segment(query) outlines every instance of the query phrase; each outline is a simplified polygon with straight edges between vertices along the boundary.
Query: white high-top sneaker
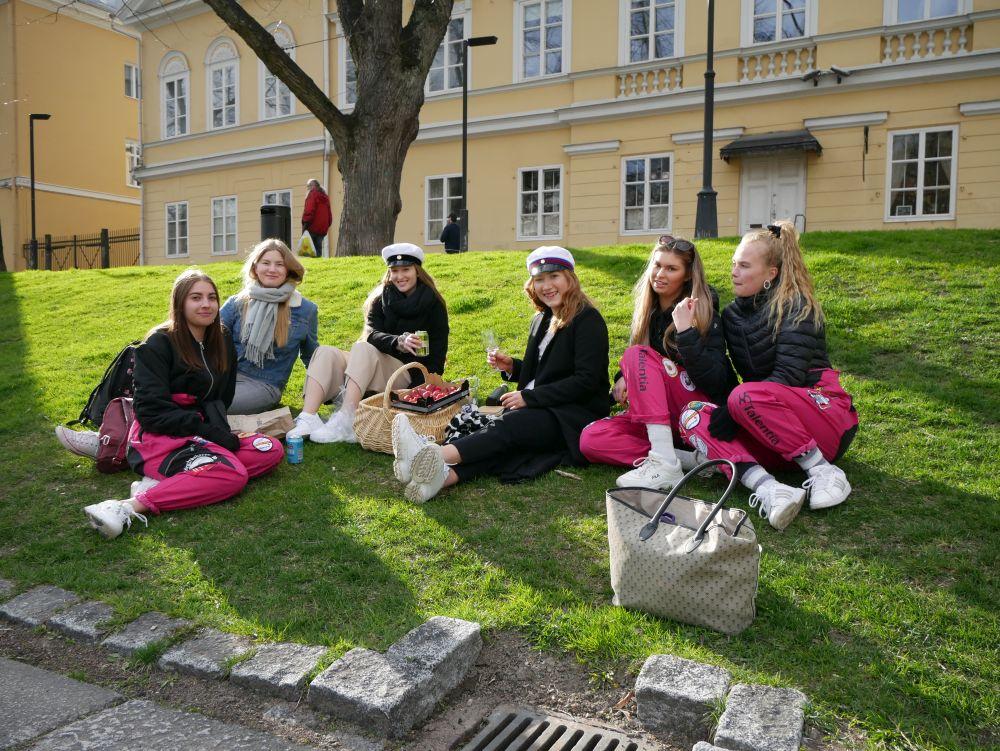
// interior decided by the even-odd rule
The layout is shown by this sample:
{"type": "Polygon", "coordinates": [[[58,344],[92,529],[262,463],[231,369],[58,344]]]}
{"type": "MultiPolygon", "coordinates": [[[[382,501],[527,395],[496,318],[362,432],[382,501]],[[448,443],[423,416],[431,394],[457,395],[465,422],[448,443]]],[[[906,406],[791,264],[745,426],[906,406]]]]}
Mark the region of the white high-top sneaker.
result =
{"type": "Polygon", "coordinates": [[[159,484],[160,481],[145,475],[141,480],[137,480],[131,483],[130,492],[130,497],[135,498],[139,493],[152,488],[159,484]]]}
{"type": "Polygon", "coordinates": [[[805,497],[805,492],[802,488],[785,485],[774,480],[768,480],[760,485],[750,497],[748,505],[752,508],[757,508],[760,516],[767,519],[773,528],[780,530],[784,530],[798,514],[803,504],[805,497]]]}
{"type": "Polygon", "coordinates": [[[130,527],[133,518],[137,518],[148,526],[147,518],[134,510],[129,500],[107,500],[96,504],[85,506],[84,511],[88,518],[90,525],[108,539],[114,539],[122,533],[124,527],[130,527]]]}
{"type": "Polygon", "coordinates": [[[405,414],[399,413],[394,417],[392,425],[392,443],[394,456],[393,469],[395,477],[402,483],[409,483],[411,479],[411,462],[420,449],[429,443],[434,443],[433,437],[420,435],[414,430],[405,414]]]}
{"type": "Polygon", "coordinates": [[[668,459],[654,452],[650,452],[648,456],[636,462],[635,468],[619,476],[616,481],[617,487],[642,487],[657,490],[669,490],[681,480],[685,474],[679,461],[674,456],[674,460],[671,464],[668,459]]]}
{"type": "Polygon", "coordinates": [[[432,498],[442,489],[449,473],[448,468],[444,461],[441,447],[434,443],[430,443],[423,446],[411,460],[411,480],[405,490],[405,496],[414,503],[423,503],[432,498]]]}
{"type": "Polygon", "coordinates": [[[838,505],[846,500],[852,489],[843,471],[838,467],[832,464],[824,463],[808,470],[809,478],[804,482],[802,487],[809,490],[809,507],[814,510],[826,508],[838,505]]]}
{"type": "Polygon", "coordinates": [[[308,437],[312,442],[323,443],[334,443],[338,442],[357,443],[357,438],[353,428],[353,414],[348,414],[342,409],[336,412],[323,426],[311,432],[308,437]]]}
{"type": "Polygon", "coordinates": [[[316,414],[300,413],[295,419],[295,427],[287,432],[286,438],[307,437],[313,432],[323,427],[325,422],[316,414]]]}

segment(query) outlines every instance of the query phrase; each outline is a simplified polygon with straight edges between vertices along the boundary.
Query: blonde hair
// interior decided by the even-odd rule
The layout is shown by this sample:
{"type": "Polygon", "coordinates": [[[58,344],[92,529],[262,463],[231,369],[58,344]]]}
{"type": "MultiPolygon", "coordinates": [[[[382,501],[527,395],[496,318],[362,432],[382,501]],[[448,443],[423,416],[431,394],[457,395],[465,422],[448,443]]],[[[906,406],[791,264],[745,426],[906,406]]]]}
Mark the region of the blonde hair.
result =
{"type": "MultiPolygon", "coordinates": [[[[583,291],[578,278],[573,270],[567,269],[561,269],[552,273],[564,274],[569,281],[569,287],[564,295],[558,312],[554,311],[550,324],[550,329],[554,331],[565,328],[582,309],[587,306],[596,308],[593,302],[583,291]]],[[[543,312],[550,309],[538,296],[534,289],[533,281],[535,277],[529,277],[525,283],[524,288],[527,295],[539,312],[543,312]]]]}
{"type": "MultiPolygon", "coordinates": [[[[359,341],[364,341],[371,332],[367,322],[371,308],[375,301],[380,298],[387,284],[391,284],[391,267],[387,267],[382,279],[371,291],[363,304],[363,317],[364,321],[359,341]]],[[[422,283],[430,289],[447,312],[447,305],[443,297],[437,288],[433,277],[425,270],[421,264],[413,264],[416,269],[418,283],[422,283]]]]}
{"type": "MultiPolygon", "coordinates": [[[[281,254],[287,273],[286,282],[290,282],[297,287],[304,279],[305,270],[300,261],[281,240],[270,238],[262,241],[251,250],[242,268],[243,286],[236,298],[242,302],[244,316],[250,300],[249,289],[260,282],[256,274],[256,265],[268,251],[276,251],[281,254]]],[[[289,299],[279,304],[274,330],[274,342],[277,347],[283,347],[287,342],[291,316],[290,309],[291,295],[289,299]]]]}
{"type": "MultiPolygon", "coordinates": [[[[686,297],[694,297],[698,300],[695,306],[694,325],[702,337],[706,336],[714,316],[712,293],[705,279],[703,264],[694,245],[684,239],[665,236],[653,248],[646,266],[633,288],[634,305],[630,335],[630,345],[651,345],[649,338],[649,326],[652,313],[658,308],[659,299],[652,286],[652,276],[656,254],[661,252],[676,255],[684,263],[688,277],[684,283],[675,304],[686,297]]],[[[675,325],[672,320],[664,333],[663,346],[667,349],[675,349],[675,325]]]]}
{"type": "Polygon", "coordinates": [[[823,311],[814,291],[813,281],[806,267],[803,255],[798,242],[798,233],[792,221],[779,219],[772,227],[779,231],[778,236],[769,228],[757,229],[743,235],[739,247],[744,247],[752,243],[760,243],[765,246],[764,260],[767,265],[778,269],[777,286],[771,296],[769,303],[768,317],[773,330],[772,337],[776,337],[786,315],[797,309],[792,324],[797,325],[808,319],[818,329],[823,325],[824,319],[823,311]]]}

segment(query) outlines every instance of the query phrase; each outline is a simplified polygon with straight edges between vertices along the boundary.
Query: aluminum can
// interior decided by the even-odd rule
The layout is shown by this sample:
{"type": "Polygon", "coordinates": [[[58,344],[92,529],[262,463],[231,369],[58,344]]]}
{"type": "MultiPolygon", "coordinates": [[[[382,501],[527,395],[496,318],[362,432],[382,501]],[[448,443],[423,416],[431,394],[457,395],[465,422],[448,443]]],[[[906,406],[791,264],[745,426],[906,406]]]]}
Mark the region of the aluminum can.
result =
{"type": "Polygon", "coordinates": [[[428,332],[424,330],[414,332],[414,335],[420,338],[423,343],[422,347],[417,352],[417,356],[424,357],[429,356],[429,339],[428,332]]]}
{"type": "Polygon", "coordinates": [[[289,464],[298,464],[303,462],[303,453],[304,439],[300,436],[288,438],[286,441],[286,457],[289,464]]]}

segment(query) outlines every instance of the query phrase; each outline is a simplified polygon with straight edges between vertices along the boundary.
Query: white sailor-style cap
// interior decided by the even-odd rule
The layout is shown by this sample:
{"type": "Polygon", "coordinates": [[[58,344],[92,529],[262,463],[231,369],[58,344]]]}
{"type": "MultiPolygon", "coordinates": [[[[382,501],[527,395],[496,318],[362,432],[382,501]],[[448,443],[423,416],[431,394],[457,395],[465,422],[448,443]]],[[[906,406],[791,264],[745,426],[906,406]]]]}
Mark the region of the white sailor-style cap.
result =
{"type": "Polygon", "coordinates": [[[387,246],[382,249],[381,254],[388,267],[406,265],[422,265],[424,258],[424,251],[418,246],[414,244],[404,242],[402,243],[395,243],[387,246]]]}
{"type": "Polygon", "coordinates": [[[573,270],[575,266],[574,258],[568,250],[560,246],[541,246],[530,253],[526,260],[527,269],[532,277],[544,272],[548,272],[560,270],[573,270]]]}

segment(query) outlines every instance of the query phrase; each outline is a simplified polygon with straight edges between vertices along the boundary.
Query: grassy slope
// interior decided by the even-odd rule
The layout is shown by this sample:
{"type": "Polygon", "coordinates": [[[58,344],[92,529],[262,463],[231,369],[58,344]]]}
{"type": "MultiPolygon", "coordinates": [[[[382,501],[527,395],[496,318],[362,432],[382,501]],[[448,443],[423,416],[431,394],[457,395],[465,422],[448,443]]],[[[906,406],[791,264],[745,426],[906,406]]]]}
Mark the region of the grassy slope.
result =
{"type": "MultiPolygon", "coordinates": [[[[233,631],[330,645],[333,656],[356,644],[381,649],[431,614],[448,614],[527,632],[539,646],[571,650],[599,671],[609,662],[632,661],[633,669],[651,652],[666,651],[727,666],[740,679],[803,687],[812,698],[814,721],[831,728],[836,718],[860,726],[872,747],[986,748],[998,743],[998,532],[998,322],[1000,232],[811,233],[804,246],[829,318],[830,349],[861,412],[862,430],[843,465],[856,489],[847,505],[825,513],[804,513],[784,535],[756,522],[764,548],[757,622],[740,637],[732,638],[609,607],[603,490],[612,484],[617,470],[598,466],[581,471],[583,482],[555,475],[516,488],[481,480],[451,491],[422,508],[405,503],[392,476],[389,457],[342,446],[306,445],[306,462],[251,485],[238,502],[155,519],[147,529],[107,543],[85,526],[80,506],[105,497],[121,497],[130,478],[97,476],[91,465],[60,450],[51,433],[52,424],[74,417],[115,351],[162,319],[174,268],[0,275],[0,384],[5,404],[0,427],[8,439],[0,458],[0,574],[25,583],[51,582],[114,603],[123,619],[154,608],[233,631]]],[[[511,352],[522,346],[531,312],[520,290],[524,275],[521,255],[493,253],[431,258],[428,265],[449,302],[452,322],[449,374],[478,373],[488,388],[500,381],[483,363],[479,331],[492,326],[511,352]]],[[[359,303],[382,267],[378,258],[309,262],[305,293],[320,304],[320,341],[344,345],[356,337],[361,322],[359,303]]],[[[609,320],[615,358],[626,340],[630,287],[645,260],[643,248],[619,246],[577,251],[582,280],[609,320]]],[[[708,274],[727,300],[732,239],[701,243],[708,274]]],[[[236,291],[237,264],[218,264],[211,269],[224,295],[236,291]]],[[[297,409],[303,373],[297,366],[285,400],[297,409]]],[[[720,484],[704,480],[695,490],[708,499],[720,484]]]]}

